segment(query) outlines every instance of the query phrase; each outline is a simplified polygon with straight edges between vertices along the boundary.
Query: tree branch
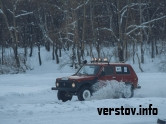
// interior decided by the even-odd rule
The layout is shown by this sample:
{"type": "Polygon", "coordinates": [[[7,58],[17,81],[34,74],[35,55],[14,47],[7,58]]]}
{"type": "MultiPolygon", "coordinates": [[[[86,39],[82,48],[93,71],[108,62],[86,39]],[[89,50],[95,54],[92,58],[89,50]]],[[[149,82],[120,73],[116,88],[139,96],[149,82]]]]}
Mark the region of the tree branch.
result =
{"type": "Polygon", "coordinates": [[[127,35],[131,34],[131,33],[140,28],[145,27],[145,25],[150,24],[148,23],[152,23],[159,20],[166,18],[166,14],[165,16],[163,16],[159,18],[154,19],[143,23],[142,24],[137,26],[132,30],[125,34],[127,35]]]}

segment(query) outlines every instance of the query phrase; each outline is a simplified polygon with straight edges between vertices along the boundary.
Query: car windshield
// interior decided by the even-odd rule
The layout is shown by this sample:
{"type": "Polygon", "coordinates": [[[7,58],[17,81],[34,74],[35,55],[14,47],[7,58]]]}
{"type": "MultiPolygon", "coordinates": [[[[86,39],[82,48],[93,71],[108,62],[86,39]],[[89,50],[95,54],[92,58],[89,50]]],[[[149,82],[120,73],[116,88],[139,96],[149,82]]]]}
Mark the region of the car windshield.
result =
{"type": "Polygon", "coordinates": [[[99,72],[100,66],[98,65],[85,65],[75,74],[78,75],[95,75],[99,72]]]}

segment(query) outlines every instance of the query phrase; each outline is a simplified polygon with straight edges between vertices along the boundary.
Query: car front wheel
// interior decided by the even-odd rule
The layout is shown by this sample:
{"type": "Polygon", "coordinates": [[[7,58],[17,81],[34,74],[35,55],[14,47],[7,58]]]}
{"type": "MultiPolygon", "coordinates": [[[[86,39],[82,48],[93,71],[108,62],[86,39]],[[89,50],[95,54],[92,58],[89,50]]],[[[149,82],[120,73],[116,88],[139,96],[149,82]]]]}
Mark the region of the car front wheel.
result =
{"type": "Polygon", "coordinates": [[[64,102],[65,102],[72,99],[72,96],[68,94],[66,93],[68,92],[62,91],[58,91],[57,95],[58,99],[63,101],[64,102]]]}
{"type": "Polygon", "coordinates": [[[91,91],[88,87],[84,87],[79,90],[81,91],[78,91],[78,98],[81,102],[82,101],[90,99],[91,95],[92,95],[91,91]]]}

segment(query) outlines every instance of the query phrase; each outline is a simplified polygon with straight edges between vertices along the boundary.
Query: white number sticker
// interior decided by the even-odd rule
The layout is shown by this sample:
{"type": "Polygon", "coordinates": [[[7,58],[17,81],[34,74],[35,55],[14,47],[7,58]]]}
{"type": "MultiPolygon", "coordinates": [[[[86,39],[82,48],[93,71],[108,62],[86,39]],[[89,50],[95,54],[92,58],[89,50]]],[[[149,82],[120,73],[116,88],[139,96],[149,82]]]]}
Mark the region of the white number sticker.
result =
{"type": "Polygon", "coordinates": [[[119,66],[116,67],[116,72],[122,72],[122,68],[119,66]]]}
{"type": "Polygon", "coordinates": [[[124,72],[127,72],[127,67],[124,67],[124,72]]]}

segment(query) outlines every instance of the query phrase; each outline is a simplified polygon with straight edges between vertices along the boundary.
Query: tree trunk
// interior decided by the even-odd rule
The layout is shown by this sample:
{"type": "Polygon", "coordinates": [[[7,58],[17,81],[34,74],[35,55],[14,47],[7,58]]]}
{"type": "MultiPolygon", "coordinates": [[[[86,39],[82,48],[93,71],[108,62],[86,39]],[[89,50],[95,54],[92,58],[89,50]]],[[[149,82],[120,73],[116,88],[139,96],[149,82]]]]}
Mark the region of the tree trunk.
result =
{"type": "Polygon", "coordinates": [[[55,45],[53,41],[53,46],[52,55],[52,59],[55,60],[55,45]]]}
{"type": "Polygon", "coordinates": [[[117,3],[116,2],[117,6],[118,9],[117,12],[118,13],[117,18],[118,32],[118,40],[117,38],[118,46],[118,54],[119,60],[120,62],[124,62],[124,49],[123,44],[124,40],[123,42],[124,39],[122,39],[122,34],[121,19],[121,13],[120,12],[121,8],[120,4],[121,6],[121,1],[119,0],[116,1],[117,3]]]}
{"type": "MultiPolygon", "coordinates": [[[[141,63],[144,63],[144,56],[143,43],[143,33],[141,27],[140,29],[140,33],[141,37],[140,35],[141,48],[141,63]]],[[[142,23],[142,13],[141,0],[140,3],[139,7],[140,13],[140,26],[142,23]]]]}
{"type": "Polygon", "coordinates": [[[18,68],[20,67],[20,63],[18,53],[18,36],[16,26],[17,28],[15,16],[15,12],[13,12],[13,16],[14,30],[15,39],[14,48],[14,52],[15,56],[16,64],[18,68]]]}
{"type": "Polygon", "coordinates": [[[144,63],[144,55],[143,44],[143,40],[141,43],[141,63],[144,63]]]}
{"type": "Polygon", "coordinates": [[[85,29],[86,25],[85,27],[86,23],[86,13],[85,0],[84,1],[84,12],[83,23],[83,27],[82,36],[81,49],[81,56],[83,59],[84,55],[84,49],[85,35],[85,29]]]}
{"type": "Polygon", "coordinates": [[[136,54],[138,59],[139,69],[142,71],[140,72],[144,72],[141,66],[141,63],[139,58],[138,53],[136,54]]]}
{"type": "Polygon", "coordinates": [[[80,66],[81,62],[81,58],[80,53],[78,47],[77,49],[77,53],[78,63],[80,66]]]}
{"type": "Polygon", "coordinates": [[[70,46],[68,41],[67,44],[67,51],[71,50],[70,49],[69,50],[70,46]]]}
{"type": "Polygon", "coordinates": [[[74,37],[73,41],[74,39],[73,46],[73,59],[77,58],[76,59],[78,60],[78,64],[81,64],[80,51],[79,52],[80,48],[80,45],[78,33],[78,22],[77,17],[78,19],[76,11],[74,10],[72,14],[73,18],[73,21],[75,21],[74,30],[74,37]],[[74,55],[75,53],[76,51],[76,55],[74,55]]]}
{"type": "Polygon", "coordinates": [[[20,66],[20,63],[18,55],[18,48],[16,43],[13,47],[14,54],[17,68],[21,67],[20,66]]]}
{"type": "Polygon", "coordinates": [[[27,57],[27,48],[28,47],[24,46],[24,57],[27,57]]]}
{"type": "Polygon", "coordinates": [[[33,49],[33,44],[31,40],[30,47],[30,52],[29,57],[32,57],[33,49]]]}
{"type": "Polygon", "coordinates": [[[156,51],[156,55],[158,55],[158,50],[157,41],[155,39],[155,45],[156,51]]]}
{"type": "Polygon", "coordinates": [[[126,38],[125,40],[125,61],[129,60],[128,59],[128,42],[126,38]]]}
{"type": "Polygon", "coordinates": [[[90,57],[94,58],[92,47],[92,43],[89,43],[90,49],[90,57]]]}
{"type": "Polygon", "coordinates": [[[2,50],[1,54],[2,52],[2,58],[1,63],[3,66],[4,62],[4,48],[2,43],[2,50]]]}
{"type": "Polygon", "coordinates": [[[59,47],[59,57],[62,57],[62,54],[61,49],[63,48],[59,47]]]}
{"type": "Polygon", "coordinates": [[[97,49],[98,58],[102,57],[100,55],[100,46],[99,42],[97,42],[96,51],[97,49]]]}
{"type": "Polygon", "coordinates": [[[75,50],[75,44],[73,43],[72,51],[72,55],[71,60],[72,58],[72,63],[71,67],[74,67],[75,63],[75,57],[76,59],[75,50]]]}
{"type": "Polygon", "coordinates": [[[59,60],[58,51],[57,45],[56,44],[55,53],[56,59],[56,63],[59,64],[59,60]]]}
{"type": "Polygon", "coordinates": [[[135,64],[135,42],[133,42],[133,64],[135,64]]]}
{"type": "MultiPolygon", "coordinates": [[[[125,56],[124,57],[126,58],[124,58],[126,62],[128,59],[128,39],[127,35],[122,36],[124,37],[124,44],[125,52],[124,50],[125,56]]],[[[127,7],[127,17],[125,27],[125,34],[127,32],[127,28],[129,24],[128,25],[129,21],[128,23],[129,16],[129,12],[130,14],[131,9],[127,7]]],[[[127,4],[129,5],[129,1],[127,0],[127,4]]]]}
{"type": "Polygon", "coordinates": [[[151,58],[154,58],[154,41],[152,39],[151,43],[151,47],[152,53],[151,54],[151,58]]]}
{"type": "Polygon", "coordinates": [[[45,47],[48,52],[50,51],[50,42],[48,41],[46,42],[45,43],[45,47]]]}
{"type": "Polygon", "coordinates": [[[93,19],[94,14],[93,16],[94,12],[93,14],[94,9],[94,5],[93,4],[94,0],[90,0],[90,19],[92,34],[92,38],[90,39],[93,39],[89,42],[90,50],[90,57],[94,57],[93,52],[93,40],[94,42],[96,38],[94,37],[96,37],[94,31],[94,17],[93,19]]]}
{"type": "Polygon", "coordinates": [[[27,54],[27,48],[28,47],[24,46],[24,65],[26,66],[27,54]]]}
{"type": "Polygon", "coordinates": [[[118,47],[118,52],[119,62],[124,62],[123,50],[119,45],[118,47]]]}
{"type": "Polygon", "coordinates": [[[40,53],[40,44],[38,42],[38,54],[39,64],[41,67],[42,63],[40,53]]]}

